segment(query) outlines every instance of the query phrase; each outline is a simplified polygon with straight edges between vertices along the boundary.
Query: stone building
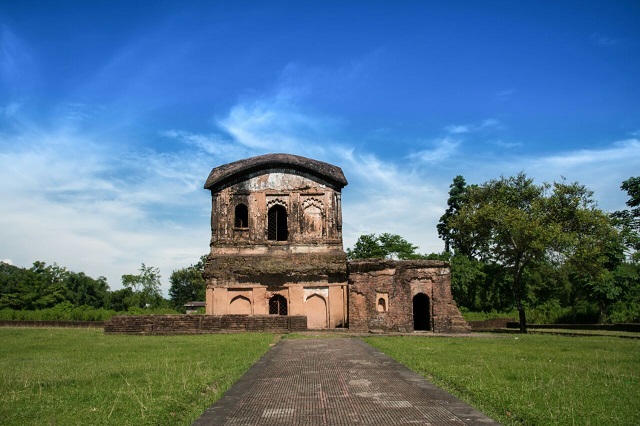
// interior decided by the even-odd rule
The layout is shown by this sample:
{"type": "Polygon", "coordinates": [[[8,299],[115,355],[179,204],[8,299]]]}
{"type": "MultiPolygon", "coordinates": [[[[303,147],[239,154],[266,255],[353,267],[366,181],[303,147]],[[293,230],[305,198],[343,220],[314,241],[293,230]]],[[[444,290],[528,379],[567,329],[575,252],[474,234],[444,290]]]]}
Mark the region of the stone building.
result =
{"type": "Polygon", "coordinates": [[[348,183],[340,167],[303,157],[285,154],[268,154],[223,165],[212,170],[205,184],[212,196],[210,253],[205,267],[206,293],[206,314],[211,315],[306,315],[308,329],[347,327],[362,331],[377,329],[391,331],[410,331],[417,329],[440,331],[461,331],[466,327],[451,297],[449,266],[442,262],[418,261],[408,263],[383,260],[352,263],[348,274],[348,264],[342,241],[341,191],[348,183]]]}
{"type": "Polygon", "coordinates": [[[325,163],[292,155],[272,154],[246,159],[214,168],[206,181],[205,188],[210,190],[212,195],[211,238],[211,250],[205,270],[207,314],[215,315],[236,314],[263,315],[307,315],[309,328],[330,328],[347,326],[347,261],[342,245],[341,189],[348,184],[341,169],[325,163]]]}

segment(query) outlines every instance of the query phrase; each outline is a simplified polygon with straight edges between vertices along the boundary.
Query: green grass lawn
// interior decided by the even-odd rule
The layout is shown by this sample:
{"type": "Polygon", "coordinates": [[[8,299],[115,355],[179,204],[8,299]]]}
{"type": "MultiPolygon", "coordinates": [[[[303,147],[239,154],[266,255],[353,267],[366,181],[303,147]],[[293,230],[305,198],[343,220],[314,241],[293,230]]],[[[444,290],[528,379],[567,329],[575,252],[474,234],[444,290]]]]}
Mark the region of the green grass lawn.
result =
{"type": "Polygon", "coordinates": [[[191,424],[203,411],[223,394],[269,347],[277,337],[272,334],[240,333],[234,334],[179,336],[134,336],[106,335],[99,329],[48,329],[0,328],[0,422],[4,425],[44,424],[49,425],[90,425],[191,424]]]}
{"type": "Polygon", "coordinates": [[[640,425],[640,340],[609,337],[572,337],[545,335],[508,335],[495,338],[392,337],[386,336],[365,338],[366,341],[505,425],[640,425]]]}

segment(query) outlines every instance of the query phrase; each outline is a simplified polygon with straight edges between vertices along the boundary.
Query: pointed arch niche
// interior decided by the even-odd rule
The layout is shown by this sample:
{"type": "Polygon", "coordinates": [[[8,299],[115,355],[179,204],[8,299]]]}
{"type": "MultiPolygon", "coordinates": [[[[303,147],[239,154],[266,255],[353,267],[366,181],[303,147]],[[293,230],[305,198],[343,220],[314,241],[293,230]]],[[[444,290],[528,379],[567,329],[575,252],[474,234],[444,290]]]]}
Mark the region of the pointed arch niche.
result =
{"type": "Polygon", "coordinates": [[[322,238],[324,227],[324,207],[322,202],[318,198],[313,197],[305,199],[303,203],[304,233],[306,237],[315,238],[322,238]]]}
{"type": "Polygon", "coordinates": [[[307,317],[307,329],[318,329],[327,328],[328,325],[327,320],[327,304],[325,298],[317,294],[312,294],[305,300],[305,313],[307,317]]]}

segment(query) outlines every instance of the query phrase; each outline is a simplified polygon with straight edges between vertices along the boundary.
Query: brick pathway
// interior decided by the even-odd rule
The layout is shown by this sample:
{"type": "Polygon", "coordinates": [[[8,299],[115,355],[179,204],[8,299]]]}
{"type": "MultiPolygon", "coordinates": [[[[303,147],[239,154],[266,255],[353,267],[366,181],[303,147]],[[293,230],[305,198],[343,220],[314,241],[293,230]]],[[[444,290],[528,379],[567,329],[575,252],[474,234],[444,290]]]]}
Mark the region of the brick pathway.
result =
{"type": "Polygon", "coordinates": [[[394,425],[497,425],[498,423],[449,394],[357,338],[313,339],[281,340],[246,373],[217,403],[207,409],[199,419],[194,422],[194,426],[215,425],[394,425]]]}

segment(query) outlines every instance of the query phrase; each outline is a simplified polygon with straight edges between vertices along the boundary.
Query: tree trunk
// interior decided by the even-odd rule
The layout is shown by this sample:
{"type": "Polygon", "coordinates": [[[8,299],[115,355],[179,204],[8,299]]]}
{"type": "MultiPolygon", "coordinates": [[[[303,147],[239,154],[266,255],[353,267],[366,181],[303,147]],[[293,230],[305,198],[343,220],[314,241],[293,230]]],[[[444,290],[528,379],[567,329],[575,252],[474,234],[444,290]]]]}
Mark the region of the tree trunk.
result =
{"type": "Polygon", "coordinates": [[[526,322],[526,318],[525,311],[521,304],[519,303],[518,302],[519,324],[520,332],[523,333],[527,333],[526,322]]]}
{"type": "Polygon", "coordinates": [[[519,316],[519,328],[521,333],[527,333],[526,320],[526,316],[524,307],[522,304],[522,290],[521,286],[522,272],[524,268],[524,265],[520,266],[517,262],[516,266],[514,278],[514,285],[513,289],[514,297],[519,316]]]}

